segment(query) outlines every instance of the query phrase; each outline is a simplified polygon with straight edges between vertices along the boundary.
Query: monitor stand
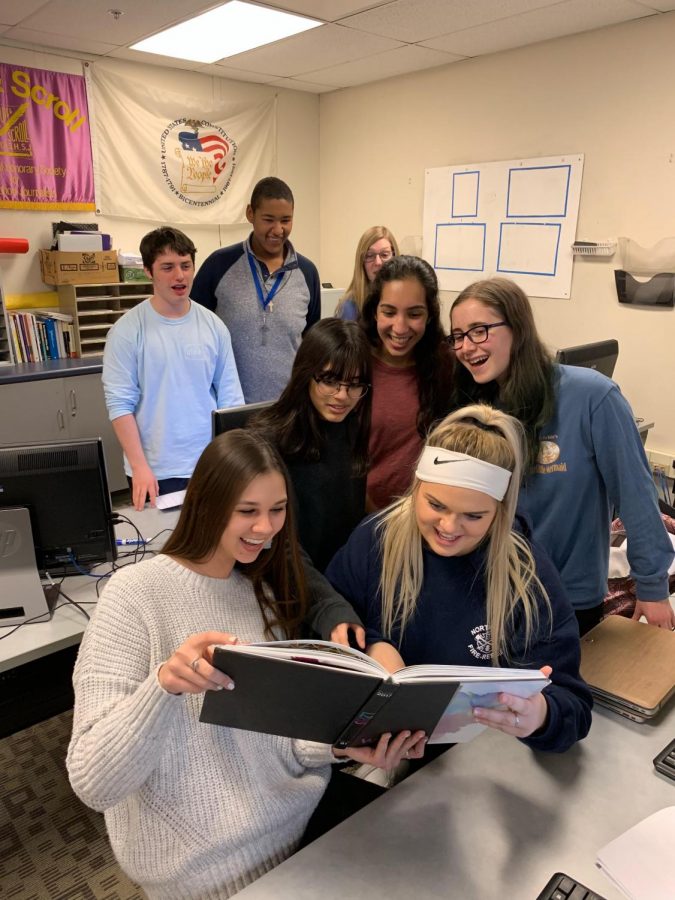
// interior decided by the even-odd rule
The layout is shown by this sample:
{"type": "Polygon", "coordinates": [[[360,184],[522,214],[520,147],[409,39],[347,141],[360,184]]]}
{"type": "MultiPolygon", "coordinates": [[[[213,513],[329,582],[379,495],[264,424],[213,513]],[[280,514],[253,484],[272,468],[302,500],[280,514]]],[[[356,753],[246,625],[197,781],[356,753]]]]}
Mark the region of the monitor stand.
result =
{"type": "Polygon", "coordinates": [[[0,511],[0,627],[27,623],[48,621],[52,615],[41,582],[37,568],[29,510],[25,507],[2,507],[0,511]]]}

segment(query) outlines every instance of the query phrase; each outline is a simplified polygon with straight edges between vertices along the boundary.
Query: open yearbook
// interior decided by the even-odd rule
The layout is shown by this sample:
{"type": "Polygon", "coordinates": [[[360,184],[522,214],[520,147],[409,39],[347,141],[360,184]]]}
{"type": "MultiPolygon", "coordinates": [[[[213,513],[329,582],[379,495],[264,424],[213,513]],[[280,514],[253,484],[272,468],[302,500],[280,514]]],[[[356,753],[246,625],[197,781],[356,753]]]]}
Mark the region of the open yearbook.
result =
{"type": "Polygon", "coordinates": [[[214,665],[235,680],[234,691],[206,691],[200,716],[201,722],[332,744],[340,748],[372,744],[385,732],[425,730],[430,743],[455,743],[469,741],[486,727],[473,721],[474,707],[499,707],[498,696],[503,691],[526,698],[541,691],[550,681],[538,670],[432,665],[410,666],[390,675],[379,663],[358,650],[325,641],[297,640],[220,646],[214,650],[214,665]]]}

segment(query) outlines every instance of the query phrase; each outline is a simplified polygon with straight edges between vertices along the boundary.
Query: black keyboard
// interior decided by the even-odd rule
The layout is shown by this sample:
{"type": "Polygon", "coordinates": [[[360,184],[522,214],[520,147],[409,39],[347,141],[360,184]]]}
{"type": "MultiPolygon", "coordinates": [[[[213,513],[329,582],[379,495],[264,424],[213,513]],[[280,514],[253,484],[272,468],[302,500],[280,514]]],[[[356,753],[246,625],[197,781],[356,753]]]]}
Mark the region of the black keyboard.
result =
{"type": "Polygon", "coordinates": [[[544,889],[535,900],[604,900],[602,896],[581,884],[577,881],[569,876],[558,872],[553,875],[544,889]]]}
{"type": "Polygon", "coordinates": [[[656,769],[661,773],[674,780],[675,780],[675,739],[654,758],[653,763],[656,769]]]}

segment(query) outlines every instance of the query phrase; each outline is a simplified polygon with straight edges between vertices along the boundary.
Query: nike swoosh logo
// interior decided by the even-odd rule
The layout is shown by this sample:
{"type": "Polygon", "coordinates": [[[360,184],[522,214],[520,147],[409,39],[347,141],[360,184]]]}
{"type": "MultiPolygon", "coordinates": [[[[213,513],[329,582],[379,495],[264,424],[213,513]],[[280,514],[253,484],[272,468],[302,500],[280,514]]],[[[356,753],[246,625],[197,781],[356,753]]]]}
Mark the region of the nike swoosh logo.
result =
{"type": "Polygon", "coordinates": [[[439,465],[451,463],[458,462],[458,460],[440,460],[437,456],[433,461],[435,465],[439,465]]]}

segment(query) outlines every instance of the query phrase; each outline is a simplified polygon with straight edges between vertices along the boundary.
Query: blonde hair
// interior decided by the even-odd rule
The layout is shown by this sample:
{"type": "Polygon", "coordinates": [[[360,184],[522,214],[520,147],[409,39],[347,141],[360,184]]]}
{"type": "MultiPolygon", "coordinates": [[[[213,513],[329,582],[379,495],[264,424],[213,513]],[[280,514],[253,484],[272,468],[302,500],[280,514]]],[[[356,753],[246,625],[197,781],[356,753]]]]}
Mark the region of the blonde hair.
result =
{"type": "MultiPolygon", "coordinates": [[[[492,664],[498,665],[500,657],[509,658],[509,635],[514,623],[516,613],[521,607],[525,625],[525,647],[539,622],[537,595],[542,596],[550,612],[548,596],[536,573],[534,559],[526,539],[512,530],[523,467],[524,437],[522,426],[515,418],[484,404],[476,404],[456,411],[449,415],[432,430],[426,441],[427,445],[463,453],[512,471],[512,477],[504,499],[498,504],[496,514],[487,536],[485,587],[488,625],[492,641],[492,664]]],[[[400,631],[400,639],[416,608],[424,577],[423,568],[422,539],[416,517],[415,500],[421,482],[416,478],[407,494],[385,510],[378,525],[382,550],[382,570],[380,583],[383,631],[389,638],[396,626],[400,631]]]]}
{"type": "Polygon", "coordinates": [[[356,251],[353,277],[344,295],[340,300],[335,311],[335,316],[340,316],[346,300],[351,300],[355,303],[360,318],[363,304],[368,294],[370,285],[365,272],[365,257],[370,247],[381,239],[389,240],[394,257],[399,255],[399,249],[396,239],[389,229],[384,226],[373,226],[364,232],[358,243],[356,251]]]}

